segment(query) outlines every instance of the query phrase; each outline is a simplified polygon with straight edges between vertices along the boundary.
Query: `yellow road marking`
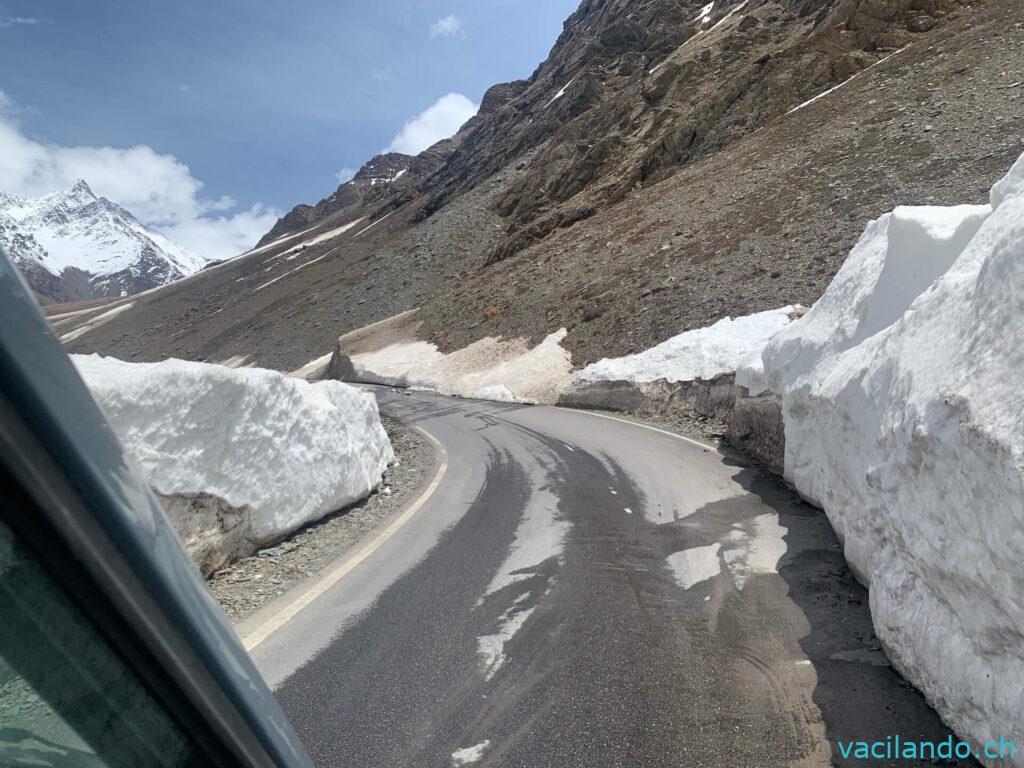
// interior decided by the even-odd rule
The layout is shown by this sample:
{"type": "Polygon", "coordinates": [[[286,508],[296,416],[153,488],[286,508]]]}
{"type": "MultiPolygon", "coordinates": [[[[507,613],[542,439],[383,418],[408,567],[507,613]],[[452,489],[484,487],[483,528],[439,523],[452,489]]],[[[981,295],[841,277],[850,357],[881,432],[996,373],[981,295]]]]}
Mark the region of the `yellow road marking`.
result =
{"type": "Polygon", "coordinates": [[[448,464],[446,451],[439,441],[419,426],[415,427],[430,440],[438,451],[439,459],[437,472],[426,490],[394,521],[356,554],[325,574],[300,595],[259,627],[243,638],[242,642],[245,649],[250,652],[367,559],[402,528],[423,506],[441,483],[446,472],[448,464]]]}

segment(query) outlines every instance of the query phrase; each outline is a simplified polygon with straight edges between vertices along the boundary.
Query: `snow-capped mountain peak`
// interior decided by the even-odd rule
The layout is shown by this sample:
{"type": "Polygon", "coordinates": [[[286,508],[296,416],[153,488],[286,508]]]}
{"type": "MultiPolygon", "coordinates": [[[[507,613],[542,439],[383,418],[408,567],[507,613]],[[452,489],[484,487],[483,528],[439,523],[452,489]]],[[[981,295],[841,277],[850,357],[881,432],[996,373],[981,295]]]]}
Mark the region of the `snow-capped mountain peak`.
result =
{"type": "Polygon", "coordinates": [[[0,209],[19,222],[25,224],[41,215],[52,214],[69,214],[98,199],[84,180],[79,180],[67,189],[50,192],[34,198],[21,198],[0,191],[0,209]]]}
{"type": "Polygon", "coordinates": [[[33,198],[23,198],[0,192],[0,243],[28,277],[37,292],[58,300],[128,295],[180,279],[202,269],[207,260],[143,225],[131,213],[105,197],[98,197],[83,179],[70,187],[33,198]],[[42,285],[39,276],[40,268],[50,275],[42,285]],[[62,284],[62,290],[54,290],[54,277],[62,284]]]}

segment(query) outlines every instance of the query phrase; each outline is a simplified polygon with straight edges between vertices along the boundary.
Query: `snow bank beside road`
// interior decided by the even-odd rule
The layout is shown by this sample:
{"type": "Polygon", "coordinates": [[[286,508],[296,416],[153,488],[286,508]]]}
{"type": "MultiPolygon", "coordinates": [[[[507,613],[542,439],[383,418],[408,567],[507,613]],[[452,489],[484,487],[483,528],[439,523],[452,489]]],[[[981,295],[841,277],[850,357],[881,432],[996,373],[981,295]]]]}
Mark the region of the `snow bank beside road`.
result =
{"type": "MultiPolygon", "coordinates": [[[[992,207],[984,206],[928,207],[900,207],[870,224],[828,289],[799,325],[779,334],[775,342],[768,345],[762,360],[770,372],[763,383],[777,393],[790,389],[812,372],[819,378],[823,366],[831,365],[843,351],[852,348],[896,322],[919,295],[948,270],[990,215],[992,207]]],[[[747,385],[750,368],[741,368],[737,383],[747,385]]]]}
{"type": "Polygon", "coordinates": [[[697,380],[710,380],[722,374],[734,372],[741,361],[754,352],[760,351],[768,341],[797,317],[802,308],[795,305],[736,318],[726,317],[710,326],[687,331],[641,353],[613,359],[604,359],[585,368],[573,377],[574,385],[602,381],[627,381],[637,383],[646,383],[662,380],[672,383],[697,380]]]}
{"type": "Polygon", "coordinates": [[[731,413],[737,395],[733,374],[744,361],[754,356],[758,357],[767,342],[805,312],[803,307],[795,305],[735,318],[725,318],[710,326],[686,331],[652,348],[636,354],[614,359],[604,359],[583,369],[573,376],[562,397],[562,404],[577,407],[618,410],[660,418],[672,414],[689,414],[698,419],[724,419],[731,413]]]}
{"type": "MultiPolygon", "coordinates": [[[[946,721],[962,735],[980,743],[996,738],[1024,741],[1024,517],[1024,397],[1020,381],[1024,366],[1024,161],[1023,157],[991,194],[991,205],[947,208],[900,208],[872,223],[821,300],[801,322],[780,333],[763,351],[764,380],[781,398],[785,429],[785,473],[802,494],[821,505],[844,542],[847,559],[870,586],[872,615],[879,635],[895,665],[925,693],[946,721]]],[[[1024,767],[1022,754],[1012,764],[1024,767]]]]}
{"type": "Polygon", "coordinates": [[[337,382],[310,383],[265,370],[242,369],[173,360],[152,364],[136,364],[95,356],[72,356],[77,368],[129,452],[136,457],[150,486],[162,497],[185,544],[207,571],[274,541],[305,524],[367,496],[377,486],[394,453],[382,426],[374,397],[337,382]]]}
{"type": "Polygon", "coordinates": [[[702,402],[698,410],[729,408],[733,399],[731,375],[742,360],[761,350],[768,340],[802,314],[803,307],[791,306],[733,319],[728,317],[708,327],[688,331],[644,352],[621,358],[603,360],[574,373],[570,353],[560,345],[568,332],[563,328],[532,348],[526,339],[485,338],[446,355],[433,344],[418,338],[420,326],[414,310],[342,336],[325,375],[330,378],[402,387],[427,389],[454,396],[499,401],[643,411],[646,403],[675,406],[682,400],[702,402]],[[727,374],[728,382],[713,380],[727,374]]]}

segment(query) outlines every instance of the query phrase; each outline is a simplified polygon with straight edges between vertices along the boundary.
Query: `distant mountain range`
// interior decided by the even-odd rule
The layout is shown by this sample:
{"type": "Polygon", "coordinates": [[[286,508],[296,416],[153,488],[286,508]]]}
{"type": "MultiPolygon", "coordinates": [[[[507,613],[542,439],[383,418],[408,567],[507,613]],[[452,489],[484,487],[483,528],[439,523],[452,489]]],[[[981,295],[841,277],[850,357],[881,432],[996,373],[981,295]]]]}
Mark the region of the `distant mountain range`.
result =
{"type": "Polygon", "coordinates": [[[27,199],[0,192],[0,244],[26,277],[32,288],[44,302],[63,302],[130,295],[175,281],[198,271],[208,263],[206,259],[141,224],[130,212],[105,198],[96,196],[85,181],[78,180],[71,188],[27,199]]]}

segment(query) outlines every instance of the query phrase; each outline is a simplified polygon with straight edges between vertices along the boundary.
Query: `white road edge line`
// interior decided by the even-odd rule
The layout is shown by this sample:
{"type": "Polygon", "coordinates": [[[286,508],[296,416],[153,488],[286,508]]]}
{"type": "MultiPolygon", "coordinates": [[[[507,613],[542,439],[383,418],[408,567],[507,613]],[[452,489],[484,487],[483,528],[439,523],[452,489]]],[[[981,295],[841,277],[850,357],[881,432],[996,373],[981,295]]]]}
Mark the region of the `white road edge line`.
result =
{"type": "Polygon", "coordinates": [[[607,419],[634,426],[656,432],[670,437],[675,438],[709,451],[720,454],[720,450],[714,446],[682,435],[645,424],[605,414],[597,413],[584,409],[567,408],[560,406],[548,406],[561,410],[576,413],[583,413],[595,417],[607,419]]]}
{"type": "Polygon", "coordinates": [[[356,554],[322,576],[304,592],[280,611],[242,639],[242,643],[247,652],[250,652],[343,578],[369,557],[398,532],[423,506],[433,494],[444,478],[448,465],[447,451],[437,439],[423,428],[415,425],[413,427],[423,434],[434,444],[439,456],[438,468],[430,484],[420,496],[394,521],[356,554]]]}

